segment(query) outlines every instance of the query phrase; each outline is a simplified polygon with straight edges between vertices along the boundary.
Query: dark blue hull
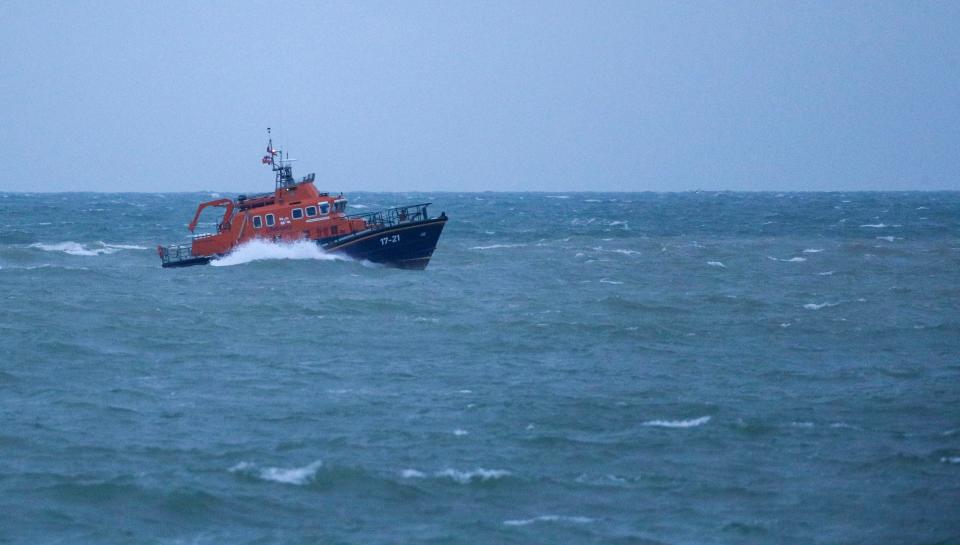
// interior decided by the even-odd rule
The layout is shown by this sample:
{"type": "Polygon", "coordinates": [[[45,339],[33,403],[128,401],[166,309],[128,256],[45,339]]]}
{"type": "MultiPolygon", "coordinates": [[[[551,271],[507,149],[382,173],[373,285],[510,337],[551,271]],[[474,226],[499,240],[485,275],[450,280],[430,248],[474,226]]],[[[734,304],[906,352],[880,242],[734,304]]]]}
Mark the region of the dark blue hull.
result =
{"type": "Polygon", "coordinates": [[[374,230],[357,233],[334,239],[326,239],[318,242],[325,251],[342,253],[353,258],[405,269],[425,269],[434,251],[447,219],[444,214],[437,218],[401,224],[374,230]]]}

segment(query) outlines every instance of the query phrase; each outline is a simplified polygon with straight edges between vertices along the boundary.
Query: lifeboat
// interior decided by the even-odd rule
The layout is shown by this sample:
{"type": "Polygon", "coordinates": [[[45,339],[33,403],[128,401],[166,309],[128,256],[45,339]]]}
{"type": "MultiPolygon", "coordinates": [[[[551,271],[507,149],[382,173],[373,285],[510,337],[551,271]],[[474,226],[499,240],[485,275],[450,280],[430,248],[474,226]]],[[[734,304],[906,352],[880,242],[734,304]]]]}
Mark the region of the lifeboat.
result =
{"type": "Polygon", "coordinates": [[[157,246],[163,268],[208,264],[212,260],[225,255],[246,242],[260,240],[277,243],[314,242],[325,251],[344,254],[352,258],[404,269],[425,269],[432,255],[448,217],[442,211],[439,217],[429,217],[428,210],[429,203],[410,204],[362,214],[346,214],[348,200],[341,194],[336,196],[316,190],[315,175],[311,173],[298,180],[294,179],[290,159],[274,147],[270,138],[262,163],[271,166],[276,178],[274,192],[248,196],[240,195],[235,199],[223,198],[200,203],[187,230],[194,233],[202,212],[209,207],[225,208],[214,233],[193,234],[189,243],[157,246]]]}

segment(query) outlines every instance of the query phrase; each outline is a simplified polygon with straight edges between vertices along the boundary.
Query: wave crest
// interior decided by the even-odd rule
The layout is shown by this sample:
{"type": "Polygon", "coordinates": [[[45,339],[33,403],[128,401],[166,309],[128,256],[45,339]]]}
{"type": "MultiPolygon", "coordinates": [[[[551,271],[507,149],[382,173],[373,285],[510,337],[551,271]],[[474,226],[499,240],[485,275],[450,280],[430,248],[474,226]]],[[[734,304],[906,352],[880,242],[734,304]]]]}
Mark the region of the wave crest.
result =
{"type": "Polygon", "coordinates": [[[123,250],[144,250],[148,248],[136,245],[120,244],[112,244],[99,241],[97,243],[86,245],[72,241],[66,241],[66,242],[50,244],[38,243],[30,244],[29,247],[51,252],[61,252],[69,255],[78,256],[95,256],[103,254],[111,254],[123,250]]]}
{"type": "MultiPolygon", "coordinates": [[[[460,484],[469,484],[473,482],[484,482],[503,478],[512,475],[510,471],[499,469],[486,469],[477,467],[476,469],[463,471],[451,468],[444,469],[433,474],[435,478],[446,478],[454,481],[460,484]]],[[[415,469],[404,469],[401,473],[402,478],[425,478],[426,474],[415,469]]]]}
{"type": "Polygon", "coordinates": [[[646,426],[672,428],[687,428],[699,426],[707,423],[711,420],[711,416],[703,416],[701,417],[685,420],[677,420],[673,421],[661,420],[654,420],[643,422],[642,425],[646,426]]]}
{"type": "Polygon", "coordinates": [[[304,485],[311,481],[315,478],[317,471],[324,465],[320,459],[302,467],[290,468],[271,467],[259,468],[255,463],[245,462],[241,462],[229,469],[231,473],[239,473],[252,476],[262,480],[276,482],[285,484],[304,485]]]}
{"type": "Polygon", "coordinates": [[[524,526],[538,522],[567,522],[581,524],[589,523],[595,520],[589,517],[579,516],[551,515],[542,515],[529,519],[505,520],[503,524],[507,526],[524,526]]]}

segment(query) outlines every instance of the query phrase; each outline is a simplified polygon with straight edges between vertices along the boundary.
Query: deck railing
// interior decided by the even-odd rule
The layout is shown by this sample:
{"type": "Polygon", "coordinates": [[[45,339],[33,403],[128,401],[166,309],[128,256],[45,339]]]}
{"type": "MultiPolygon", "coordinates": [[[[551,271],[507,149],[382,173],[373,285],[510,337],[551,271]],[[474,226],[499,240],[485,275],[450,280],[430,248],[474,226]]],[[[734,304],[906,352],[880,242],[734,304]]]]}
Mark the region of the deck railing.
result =
{"type": "Polygon", "coordinates": [[[352,219],[363,219],[370,228],[378,228],[389,227],[406,223],[429,219],[427,208],[431,203],[420,203],[418,204],[400,206],[367,213],[355,214],[348,215],[347,218],[352,219]]]}
{"type": "Polygon", "coordinates": [[[192,244],[173,244],[168,246],[163,246],[163,251],[161,255],[162,261],[164,263],[177,262],[189,259],[195,257],[192,252],[192,244]]]}

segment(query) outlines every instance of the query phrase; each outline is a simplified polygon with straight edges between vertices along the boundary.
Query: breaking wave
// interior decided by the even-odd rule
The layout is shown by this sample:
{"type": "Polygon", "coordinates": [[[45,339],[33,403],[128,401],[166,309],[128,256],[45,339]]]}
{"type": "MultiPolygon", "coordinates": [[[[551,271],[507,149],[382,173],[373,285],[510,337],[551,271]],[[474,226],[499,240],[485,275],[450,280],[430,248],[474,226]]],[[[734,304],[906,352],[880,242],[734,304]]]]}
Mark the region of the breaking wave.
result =
{"type": "Polygon", "coordinates": [[[771,260],[783,262],[805,262],[807,259],[803,257],[794,257],[787,259],[783,259],[770,256],[766,256],[771,260]]]}
{"type": "MultiPolygon", "coordinates": [[[[499,469],[491,469],[477,468],[473,470],[465,470],[463,471],[451,468],[447,468],[433,474],[434,477],[450,479],[460,484],[469,484],[473,482],[484,482],[498,479],[512,475],[510,471],[499,469]]],[[[401,473],[402,477],[407,479],[416,478],[424,478],[428,475],[416,469],[404,469],[401,473]]]]}
{"type": "Polygon", "coordinates": [[[589,517],[579,516],[549,515],[543,515],[528,519],[505,520],[503,524],[507,526],[524,526],[539,522],[567,522],[581,524],[593,522],[595,520],[589,517]]]}
{"type": "Polygon", "coordinates": [[[495,245],[483,246],[477,246],[468,248],[471,250],[484,250],[504,248],[511,248],[522,247],[526,244],[493,244],[495,245]]]}
{"type": "Polygon", "coordinates": [[[670,421],[664,420],[654,420],[643,422],[642,425],[647,426],[671,428],[687,428],[699,426],[707,423],[711,420],[711,416],[703,416],[694,419],[670,421]]]}
{"type": "Polygon", "coordinates": [[[69,255],[80,256],[95,256],[103,254],[111,254],[123,250],[146,250],[146,247],[136,245],[118,244],[111,244],[100,241],[94,244],[86,245],[71,241],[51,244],[38,243],[30,244],[30,247],[52,252],[61,252],[69,255]]]}
{"type": "Polygon", "coordinates": [[[836,306],[840,303],[832,303],[826,302],[824,303],[812,303],[804,304],[802,308],[809,310],[818,310],[824,308],[836,306]]]}
{"type": "Polygon", "coordinates": [[[317,472],[324,465],[320,459],[305,466],[296,468],[286,468],[272,467],[260,468],[255,464],[247,462],[241,462],[229,469],[230,473],[239,473],[252,476],[263,480],[286,484],[303,485],[313,480],[317,472]]]}
{"type": "Polygon", "coordinates": [[[716,267],[722,268],[726,268],[726,267],[722,262],[716,261],[708,261],[706,265],[716,267]]]}
{"type": "Polygon", "coordinates": [[[320,260],[325,261],[348,260],[345,256],[325,252],[315,243],[308,241],[300,241],[292,243],[276,243],[260,240],[254,240],[241,245],[224,257],[212,260],[210,264],[214,266],[230,266],[244,264],[256,261],[289,259],[294,260],[320,260]]]}

